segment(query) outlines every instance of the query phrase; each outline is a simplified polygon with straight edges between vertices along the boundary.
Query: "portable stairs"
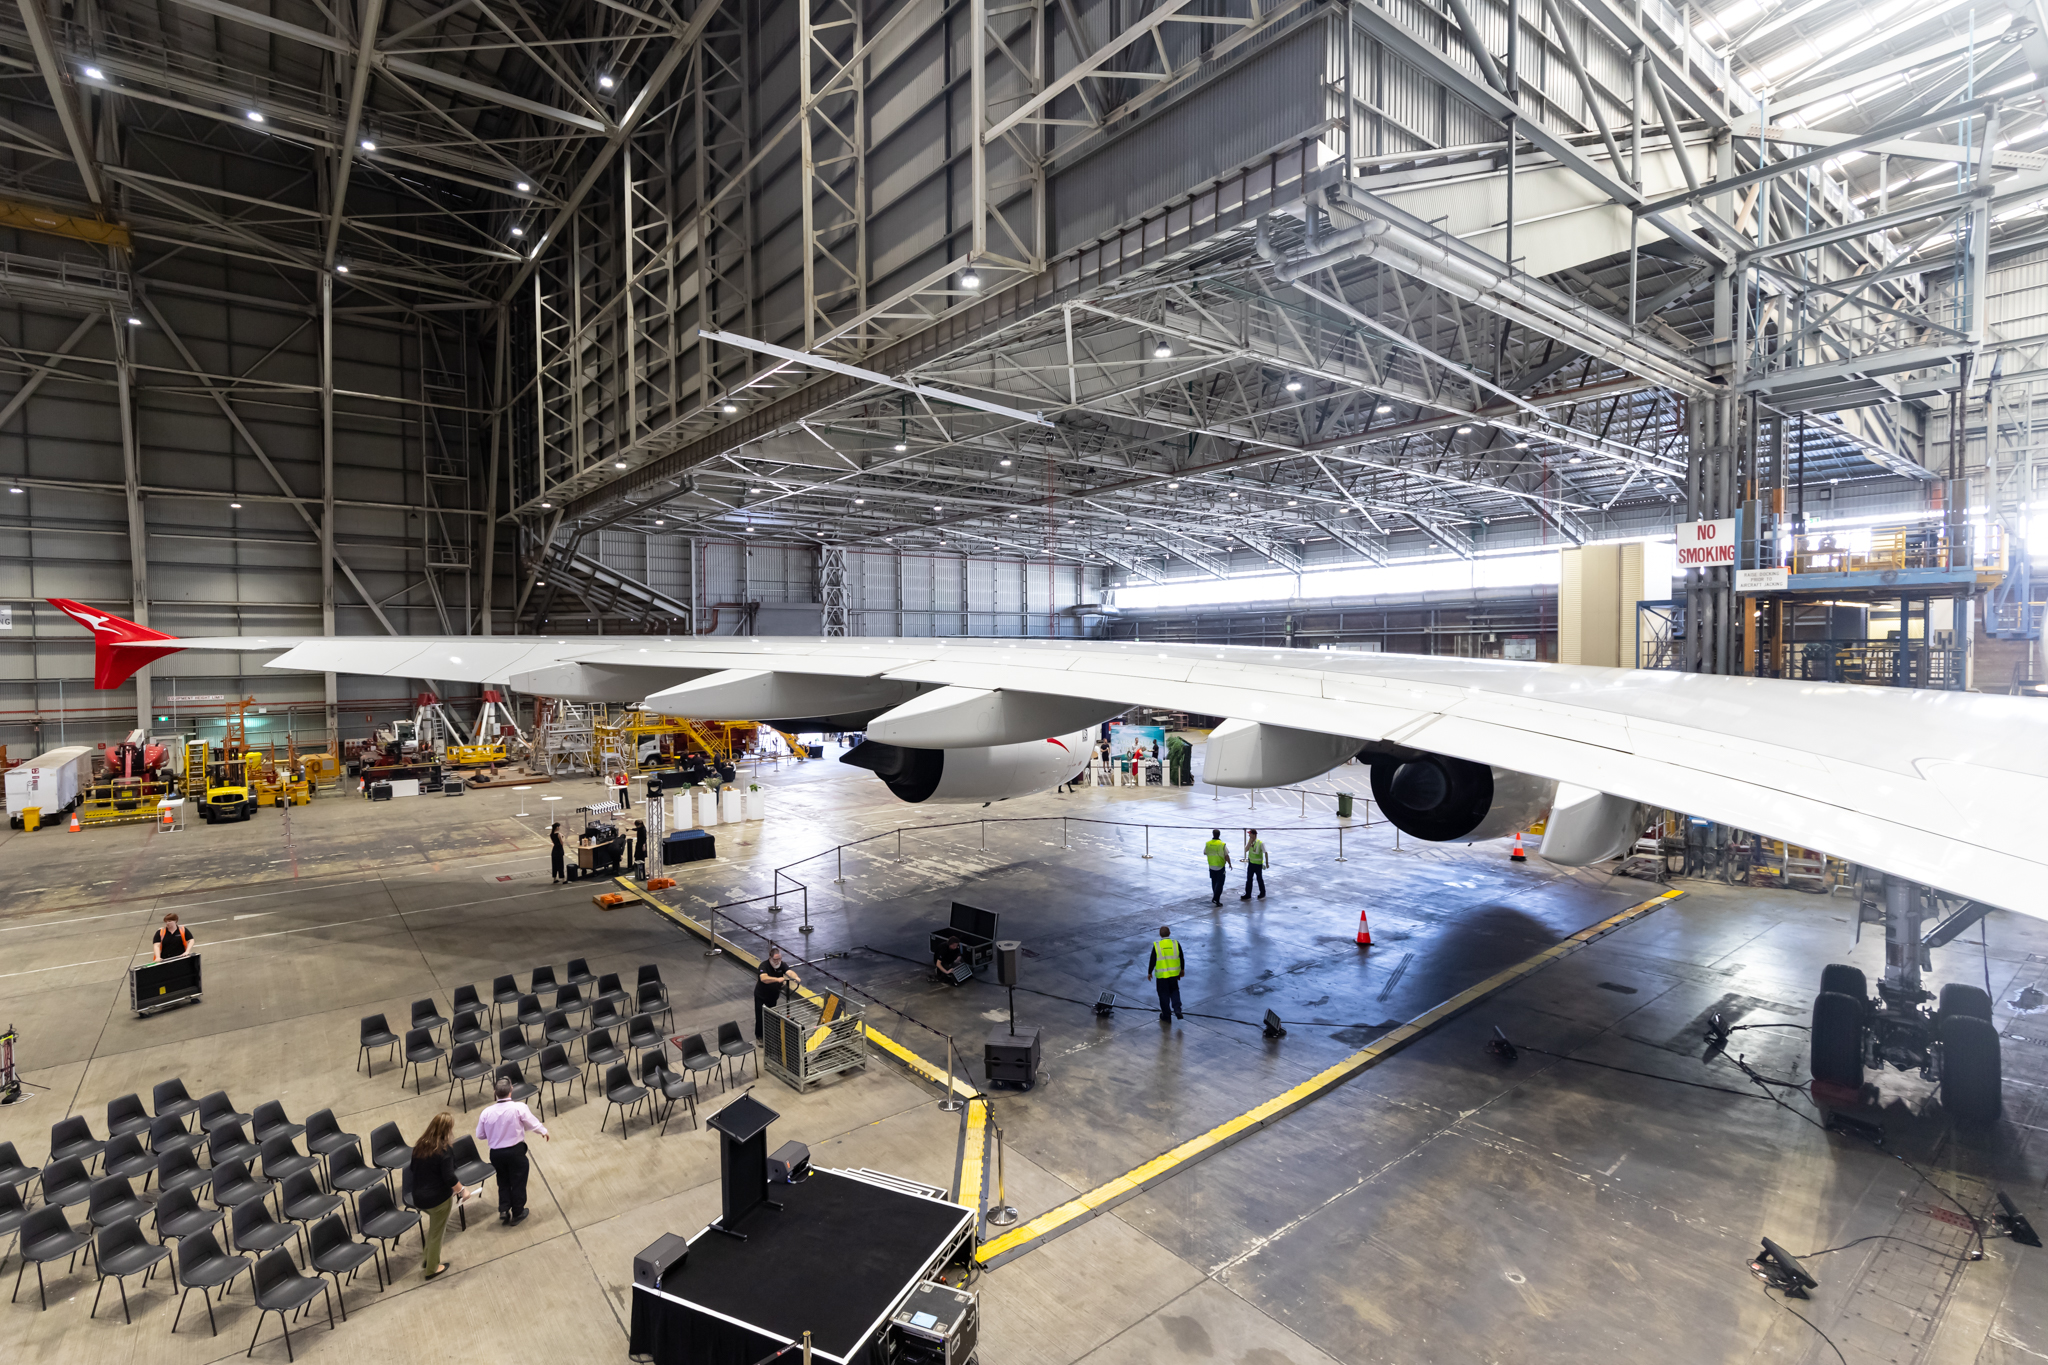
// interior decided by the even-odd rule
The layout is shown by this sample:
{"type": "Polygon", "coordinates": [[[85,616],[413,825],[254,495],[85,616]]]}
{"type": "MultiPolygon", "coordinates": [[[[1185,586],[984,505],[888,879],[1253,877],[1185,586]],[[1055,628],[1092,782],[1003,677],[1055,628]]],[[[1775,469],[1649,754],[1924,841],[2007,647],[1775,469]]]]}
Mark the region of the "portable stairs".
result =
{"type": "Polygon", "coordinates": [[[589,775],[597,772],[593,710],[591,705],[543,698],[533,742],[534,756],[541,769],[549,776],[589,775]]]}

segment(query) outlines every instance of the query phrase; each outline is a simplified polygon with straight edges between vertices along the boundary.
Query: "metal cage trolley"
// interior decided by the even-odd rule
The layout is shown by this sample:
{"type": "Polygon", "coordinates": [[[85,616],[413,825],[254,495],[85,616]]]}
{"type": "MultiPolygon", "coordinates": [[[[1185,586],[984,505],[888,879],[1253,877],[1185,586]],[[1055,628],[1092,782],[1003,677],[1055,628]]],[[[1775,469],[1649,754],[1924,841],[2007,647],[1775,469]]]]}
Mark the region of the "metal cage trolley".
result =
{"type": "Polygon", "coordinates": [[[863,1007],[831,994],[818,1001],[794,997],[764,1009],[763,1064],[767,1070],[800,1092],[829,1075],[866,1066],[868,1054],[863,1007]]]}

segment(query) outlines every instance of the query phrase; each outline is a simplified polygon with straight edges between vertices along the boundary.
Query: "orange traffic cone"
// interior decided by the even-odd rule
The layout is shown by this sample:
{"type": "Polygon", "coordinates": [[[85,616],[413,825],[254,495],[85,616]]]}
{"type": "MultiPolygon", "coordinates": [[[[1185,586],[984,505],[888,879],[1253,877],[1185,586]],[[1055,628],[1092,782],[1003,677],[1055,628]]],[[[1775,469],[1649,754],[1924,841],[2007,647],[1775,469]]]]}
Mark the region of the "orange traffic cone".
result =
{"type": "Polygon", "coordinates": [[[1517,832],[1514,837],[1514,842],[1511,854],[1511,861],[1520,862],[1526,861],[1526,856],[1524,850],[1521,833],[1517,832]]]}
{"type": "Polygon", "coordinates": [[[161,810],[161,825],[169,829],[174,823],[174,814],[172,808],[166,807],[161,810]]]}
{"type": "Polygon", "coordinates": [[[1356,940],[1357,944],[1362,947],[1372,947],[1373,943],[1366,912],[1361,910],[1356,940]]]}
{"type": "Polygon", "coordinates": [[[81,832],[81,826],[77,812],[73,811],[70,818],[69,827],[69,832],[81,832]]]}

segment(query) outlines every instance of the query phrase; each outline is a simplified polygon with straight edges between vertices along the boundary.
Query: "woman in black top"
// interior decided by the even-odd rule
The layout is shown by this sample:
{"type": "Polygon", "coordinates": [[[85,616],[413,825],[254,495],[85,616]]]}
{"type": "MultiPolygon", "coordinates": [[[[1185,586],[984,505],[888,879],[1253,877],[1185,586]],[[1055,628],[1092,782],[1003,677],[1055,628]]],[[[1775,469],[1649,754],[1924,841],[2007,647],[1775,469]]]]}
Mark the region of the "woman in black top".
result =
{"type": "Polygon", "coordinates": [[[566,881],[565,868],[565,850],[559,823],[554,823],[550,829],[551,851],[552,881],[557,883],[566,881]]]}
{"type": "Polygon", "coordinates": [[[453,1117],[445,1110],[431,1120],[413,1152],[411,1171],[414,1205],[426,1214],[428,1222],[424,1242],[423,1269],[428,1280],[446,1272],[450,1267],[441,1260],[441,1249],[446,1223],[456,1201],[467,1193],[457,1178],[453,1149],[453,1117]]]}
{"type": "Polygon", "coordinates": [[[152,936],[152,961],[160,961],[187,953],[194,940],[193,936],[180,925],[178,915],[174,912],[167,912],[164,917],[163,926],[152,936]]]}
{"type": "Polygon", "coordinates": [[[647,834],[645,822],[636,820],[634,827],[634,833],[629,861],[633,863],[644,862],[647,834]]]}

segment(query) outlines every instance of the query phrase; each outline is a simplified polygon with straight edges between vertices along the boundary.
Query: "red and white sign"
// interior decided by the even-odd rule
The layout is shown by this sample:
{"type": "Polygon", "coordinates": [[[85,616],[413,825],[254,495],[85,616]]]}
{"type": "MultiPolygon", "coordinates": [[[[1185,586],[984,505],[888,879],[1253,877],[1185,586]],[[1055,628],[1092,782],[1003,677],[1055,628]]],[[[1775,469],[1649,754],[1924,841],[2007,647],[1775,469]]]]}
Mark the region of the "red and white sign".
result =
{"type": "Polygon", "coordinates": [[[1733,518],[1679,524],[1676,528],[1677,564],[1680,569],[1720,567],[1734,567],[1736,563],[1737,521],[1733,518]]]}

